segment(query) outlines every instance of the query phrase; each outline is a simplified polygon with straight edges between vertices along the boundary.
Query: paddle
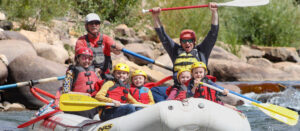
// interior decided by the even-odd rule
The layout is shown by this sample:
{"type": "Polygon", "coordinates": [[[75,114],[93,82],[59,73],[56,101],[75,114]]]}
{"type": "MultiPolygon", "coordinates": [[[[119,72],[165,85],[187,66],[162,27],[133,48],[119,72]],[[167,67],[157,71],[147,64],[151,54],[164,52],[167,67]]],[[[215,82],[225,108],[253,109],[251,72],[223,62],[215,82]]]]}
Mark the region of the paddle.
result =
{"type": "Polygon", "coordinates": [[[52,111],[43,115],[37,117],[33,119],[18,126],[18,128],[24,128],[39,121],[48,117],[56,113],[62,111],[60,110],[55,110],[53,111],[52,111]]]}
{"type": "MultiPolygon", "coordinates": [[[[60,99],[59,108],[64,111],[83,111],[92,109],[99,106],[114,106],[114,104],[112,103],[99,102],[99,101],[91,97],[85,95],[77,94],[62,94],[60,97],[60,99]]],[[[132,104],[133,106],[140,107],[146,107],[150,105],[138,104],[132,104]]],[[[127,105],[125,104],[120,104],[123,105],[127,105]]]]}
{"type": "MultiPolygon", "coordinates": [[[[297,112],[296,112],[280,106],[274,105],[267,103],[263,103],[247,97],[232,91],[229,91],[228,95],[233,97],[244,101],[245,102],[250,103],[255,106],[259,108],[261,110],[267,115],[277,120],[289,125],[296,125],[298,121],[299,116],[297,112]]],[[[202,82],[200,82],[200,84],[221,92],[225,89],[224,88],[219,86],[216,87],[202,82]]]]}
{"type": "Polygon", "coordinates": [[[165,65],[161,63],[149,58],[144,56],[128,50],[124,48],[122,48],[122,52],[129,54],[138,58],[146,61],[161,67],[171,71],[173,71],[173,68],[165,65]]]}
{"type": "MultiPolygon", "coordinates": [[[[218,7],[225,6],[232,7],[230,6],[235,7],[243,7],[256,6],[265,5],[269,3],[269,0],[234,0],[234,1],[223,3],[218,3],[217,5],[218,7]]],[[[162,8],[161,11],[175,10],[188,9],[195,8],[199,8],[208,7],[208,5],[198,5],[194,6],[190,6],[176,7],[166,8],[162,8]]],[[[148,12],[152,12],[153,10],[151,9],[147,10],[143,9],[142,12],[144,13],[148,12]]]]}
{"type": "Polygon", "coordinates": [[[5,89],[17,87],[22,87],[32,85],[43,83],[49,82],[53,81],[62,80],[66,77],[65,76],[62,76],[58,77],[53,77],[47,78],[36,80],[32,80],[24,82],[20,82],[15,84],[11,84],[5,85],[0,86],[0,90],[5,89]]]}

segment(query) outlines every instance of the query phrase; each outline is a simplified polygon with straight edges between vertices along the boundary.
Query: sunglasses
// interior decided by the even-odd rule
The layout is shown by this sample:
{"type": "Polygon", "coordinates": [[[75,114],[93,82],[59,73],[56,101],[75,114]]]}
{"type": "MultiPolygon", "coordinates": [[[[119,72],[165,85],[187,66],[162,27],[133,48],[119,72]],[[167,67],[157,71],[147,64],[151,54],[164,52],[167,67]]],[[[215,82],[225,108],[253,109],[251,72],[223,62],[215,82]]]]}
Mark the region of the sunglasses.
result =
{"type": "Polygon", "coordinates": [[[195,41],[192,39],[183,39],[182,38],[181,43],[188,43],[186,42],[190,43],[193,43],[195,41]]]}
{"type": "Polygon", "coordinates": [[[93,60],[93,57],[88,55],[81,55],[80,58],[82,60],[87,60],[85,59],[92,60],[93,60]]]}
{"type": "Polygon", "coordinates": [[[98,21],[92,21],[87,24],[91,25],[100,25],[100,22],[98,21]]]}

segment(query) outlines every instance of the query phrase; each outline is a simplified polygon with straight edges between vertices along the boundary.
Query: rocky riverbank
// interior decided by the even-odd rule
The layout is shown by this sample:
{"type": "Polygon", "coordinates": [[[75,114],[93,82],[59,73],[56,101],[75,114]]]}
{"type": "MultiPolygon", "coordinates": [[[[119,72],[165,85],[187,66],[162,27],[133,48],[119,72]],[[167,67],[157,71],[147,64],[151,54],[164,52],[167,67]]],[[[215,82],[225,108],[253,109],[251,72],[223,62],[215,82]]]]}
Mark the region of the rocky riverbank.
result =
{"type": "MultiPolygon", "coordinates": [[[[51,23],[52,27],[41,24],[37,25],[36,31],[26,31],[28,30],[13,31],[5,30],[18,28],[18,23],[14,22],[7,22],[11,24],[0,25],[0,60],[0,84],[6,84],[58,76],[63,76],[69,64],[73,63],[74,55],[74,49],[77,38],[76,33],[71,28],[77,23],[65,21],[53,20],[51,23]]],[[[269,47],[247,46],[241,46],[241,50],[237,56],[227,51],[228,44],[218,41],[211,54],[208,66],[211,75],[217,76],[218,81],[279,81],[300,80],[300,59],[296,49],[287,47],[269,47]]],[[[147,35],[147,31],[141,29],[136,31],[123,24],[121,24],[105,32],[115,39],[115,41],[124,45],[126,49],[143,55],[168,66],[172,66],[171,61],[158,39],[156,35],[147,35]]],[[[149,81],[157,81],[162,79],[167,76],[171,75],[170,71],[125,54],[116,56],[112,55],[113,63],[120,62],[126,63],[133,69],[143,69],[149,76],[149,81]]],[[[43,105],[37,100],[32,98],[29,88],[25,87],[24,88],[6,89],[2,94],[2,100],[8,100],[14,102],[19,102],[25,105],[43,105]]],[[[55,95],[56,89],[62,85],[60,81],[37,85],[38,87],[55,95]]],[[[232,90],[241,91],[236,85],[232,90]]],[[[155,33],[149,24],[147,30],[152,30],[153,34],[155,33]]],[[[1,23],[5,23],[6,19],[0,19],[1,23]]],[[[105,26],[109,26],[110,22],[104,22],[105,26]]],[[[178,42],[178,37],[173,39],[178,42]]],[[[172,84],[171,81],[168,85],[172,84]]]]}

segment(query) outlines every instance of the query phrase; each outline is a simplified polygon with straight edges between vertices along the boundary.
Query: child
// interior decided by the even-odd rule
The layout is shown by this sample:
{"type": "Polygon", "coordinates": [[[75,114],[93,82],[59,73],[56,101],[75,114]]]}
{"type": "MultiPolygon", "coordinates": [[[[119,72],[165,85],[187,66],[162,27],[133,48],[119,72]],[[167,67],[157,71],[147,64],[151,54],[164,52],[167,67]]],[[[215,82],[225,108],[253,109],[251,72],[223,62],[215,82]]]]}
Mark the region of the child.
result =
{"type": "Polygon", "coordinates": [[[75,57],[76,65],[71,65],[66,72],[66,77],[63,83],[63,86],[62,93],[77,92],[83,93],[84,94],[89,95],[95,92],[94,85],[99,79],[96,73],[95,72],[95,67],[91,65],[92,63],[93,57],[93,53],[91,49],[86,47],[82,47],[84,48],[79,48],[75,53],[75,57]]]}
{"type": "Polygon", "coordinates": [[[129,104],[125,105],[121,105],[121,103],[141,104],[142,103],[137,102],[129,93],[129,85],[127,81],[129,77],[129,66],[125,64],[121,63],[118,63],[118,64],[114,66],[113,73],[114,80],[109,80],[104,83],[100,90],[96,95],[96,99],[102,102],[114,103],[114,107],[107,107],[102,110],[99,111],[99,115],[100,119],[105,121],[125,115],[129,114],[136,111],[134,106],[129,104]]]}
{"type": "MultiPolygon", "coordinates": [[[[66,72],[66,77],[63,83],[62,92],[63,93],[74,93],[86,95],[91,96],[97,92],[94,87],[94,84],[99,80],[97,75],[96,75],[94,66],[90,65],[92,64],[93,57],[93,53],[91,49],[86,47],[83,47],[78,49],[75,53],[75,57],[76,65],[70,65],[67,71],[66,72]]],[[[98,107],[93,109],[85,111],[73,112],[68,112],[66,113],[74,114],[86,117],[93,119],[94,116],[98,113],[99,109],[98,107]]]]}
{"type": "MultiPolygon", "coordinates": [[[[131,74],[131,78],[132,84],[130,88],[130,94],[139,102],[144,104],[148,104],[150,105],[155,103],[153,98],[151,90],[144,86],[145,82],[147,79],[147,75],[144,71],[140,70],[136,70],[131,74]]],[[[137,108],[140,109],[142,108],[137,108]]]]}
{"type": "Polygon", "coordinates": [[[186,91],[188,91],[186,86],[185,83],[189,81],[191,78],[191,74],[189,69],[183,68],[179,70],[177,74],[177,79],[179,84],[176,84],[168,89],[167,90],[166,92],[168,96],[167,100],[180,100],[180,101],[186,98],[191,97],[191,95],[186,91]]]}
{"type": "Polygon", "coordinates": [[[236,110],[237,109],[233,106],[226,104],[223,103],[219,98],[219,96],[228,96],[226,95],[230,92],[226,89],[224,89],[221,95],[220,92],[216,91],[205,86],[199,85],[200,82],[209,83],[207,84],[215,85],[215,83],[210,80],[206,75],[207,75],[207,69],[206,65],[202,62],[195,62],[192,66],[192,71],[191,69],[192,77],[192,78],[188,85],[188,88],[191,93],[196,98],[204,98],[208,100],[210,100],[223,105],[225,106],[236,110]]]}

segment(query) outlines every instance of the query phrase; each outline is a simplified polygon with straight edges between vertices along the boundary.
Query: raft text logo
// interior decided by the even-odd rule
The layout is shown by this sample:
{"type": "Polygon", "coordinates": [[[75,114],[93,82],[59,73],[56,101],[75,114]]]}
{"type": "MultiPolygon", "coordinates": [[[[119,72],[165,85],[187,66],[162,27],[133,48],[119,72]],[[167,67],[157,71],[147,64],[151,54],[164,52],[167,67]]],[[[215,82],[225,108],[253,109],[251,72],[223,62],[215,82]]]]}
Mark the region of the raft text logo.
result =
{"type": "Polygon", "coordinates": [[[99,128],[98,127],[98,131],[108,131],[112,128],[113,124],[107,124],[103,126],[99,128]]]}

